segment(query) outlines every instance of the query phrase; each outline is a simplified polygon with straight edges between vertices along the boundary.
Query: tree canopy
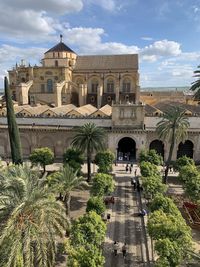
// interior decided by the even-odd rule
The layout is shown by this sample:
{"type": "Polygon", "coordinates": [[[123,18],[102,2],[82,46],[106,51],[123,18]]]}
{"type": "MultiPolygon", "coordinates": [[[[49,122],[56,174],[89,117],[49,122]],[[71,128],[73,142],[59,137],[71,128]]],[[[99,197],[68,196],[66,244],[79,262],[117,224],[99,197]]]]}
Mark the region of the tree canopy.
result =
{"type": "Polygon", "coordinates": [[[93,181],[91,188],[91,194],[94,196],[103,196],[109,194],[113,192],[115,187],[114,180],[112,176],[112,175],[100,173],[99,173],[94,176],[93,181]]]}
{"type": "Polygon", "coordinates": [[[172,159],[173,150],[174,150],[175,143],[180,141],[184,142],[187,137],[187,131],[189,126],[189,122],[188,119],[185,114],[185,110],[184,110],[178,106],[169,106],[171,107],[167,109],[163,115],[162,119],[157,123],[156,128],[157,126],[156,131],[158,135],[161,140],[164,140],[169,142],[170,146],[169,152],[166,164],[165,174],[164,181],[166,184],[170,164],[172,159]]]}
{"type": "Polygon", "coordinates": [[[35,164],[39,164],[43,167],[44,173],[46,170],[46,165],[53,163],[54,159],[54,154],[52,150],[50,148],[46,147],[41,147],[43,148],[38,148],[34,149],[29,158],[32,163],[35,164]]]}
{"type": "Polygon", "coordinates": [[[40,177],[38,171],[30,169],[27,165],[23,166],[10,166],[4,173],[0,175],[0,222],[1,226],[0,241],[0,249],[1,261],[1,265],[7,267],[19,266],[22,267],[35,267],[33,266],[44,267],[53,266],[55,262],[55,242],[56,236],[63,237],[68,224],[68,222],[64,208],[62,204],[56,200],[50,189],[47,185],[46,179],[40,177]]]}
{"type": "Polygon", "coordinates": [[[76,148],[82,152],[86,152],[87,156],[88,177],[88,181],[92,180],[91,179],[91,161],[92,153],[98,151],[103,150],[104,146],[105,137],[105,133],[104,129],[97,126],[93,123],[87,123],[82,126],[74,127],[75,135],[72,142],[72,146],[76,148]]]}

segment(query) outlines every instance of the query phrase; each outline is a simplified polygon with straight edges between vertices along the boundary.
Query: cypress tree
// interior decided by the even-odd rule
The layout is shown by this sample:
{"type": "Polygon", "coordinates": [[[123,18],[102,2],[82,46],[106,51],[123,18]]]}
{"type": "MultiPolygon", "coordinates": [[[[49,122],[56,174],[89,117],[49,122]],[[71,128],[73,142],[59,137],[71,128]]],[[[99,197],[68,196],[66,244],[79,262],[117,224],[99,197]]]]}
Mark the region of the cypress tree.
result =
{"type": "Polygon", "coordinates": [[[7,77],[5,77],[4,80],[5,95],[7,111],[7,119],[8,127],[10,142],[11,150],[12,162],[15,164],[21,164],[22,162],[22,157],[21,144],[18,127],[16,121],[13,105],[11,93],[9,86],[7,77]]]}

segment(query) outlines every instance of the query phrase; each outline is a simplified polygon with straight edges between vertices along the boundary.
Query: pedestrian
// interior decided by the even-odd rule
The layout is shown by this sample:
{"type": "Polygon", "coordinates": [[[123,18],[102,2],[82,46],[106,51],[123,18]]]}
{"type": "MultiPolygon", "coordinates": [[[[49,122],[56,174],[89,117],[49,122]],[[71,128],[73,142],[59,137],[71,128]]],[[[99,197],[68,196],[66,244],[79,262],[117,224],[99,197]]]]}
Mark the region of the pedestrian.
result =
{"type": "Polygon", "coordinates": [[[145,217],[143,216],[147,215],[147,211],[144,209],[143,209],[139,211],[139,216],[145,217]]]}
{"type": "Polygon", "coordinates": [[[131,168],[133,168],[133,163],[131,163],[131,168]]]}
{"type": "Polygon", "coordinates": [[[132,172],[132,167],[130,165],[129,169],[130,175],[132,172]]]}
{"type": "Polygon", "coordinates": [[[137,181],[137,186],[136,184],[137,188],[137,191],[140,192],[140,183],[138,179],[137,181]]]}
{"type": "Polygon", "coordinates": [[[123,246],[122,247],[122,251],[123,257],[124,259],[127,253],[127,244],[125,242],[123,246]]]}
{"type": "Polygon", "coordinates": [[[137,174],[137,167],[134,172],[136,178],[137,174]]]}
{"type": "Polygon", "coordinates": [[[135,192],[136,189],[136,182],[135,178],[132,178],[131,183],[133,186],[135,192]]]}
{"type": "Polygon", "coordinates": [[[114,255],[117,256],[118,251],[119,247],[118,243],[116,240],[113,245],[114,255]]]}
{"type": "Polygon", "coordinates": [[[126,166],[126,169],[125,169],[127,173],[129,168],[128,163],[126,166]]]}

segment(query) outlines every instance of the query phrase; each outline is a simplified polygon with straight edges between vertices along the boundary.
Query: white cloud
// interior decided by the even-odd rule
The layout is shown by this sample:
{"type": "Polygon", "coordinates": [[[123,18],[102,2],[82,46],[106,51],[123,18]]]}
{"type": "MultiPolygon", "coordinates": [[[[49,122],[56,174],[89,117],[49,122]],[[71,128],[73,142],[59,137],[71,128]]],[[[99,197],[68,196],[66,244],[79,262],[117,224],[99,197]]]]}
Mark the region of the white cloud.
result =
{"type": "Polygon", "coordinates": [[[150,61],[154,61],[159,58],[162,57],[177,56],[181,54],[180,44],[176,42],[172,41],[164,40],[160,40],[162,41],[157,41],[150,45],[142,49],[141,50],[140,54],[141,54],[143,60],[147,60],[150,59],[150,61]]]}
{"type": "MultiPolygon", "coordinates": [[[[82,0],[33,0],[14,0],[16,1],[10,0],[0,0],[0,6],[6,7],[7,8],[12,7],[13,11],[16,9],[17,10],[32,10],[36,12],[46,11],[47,12],[53,13],[59,15],[76,12],[80,11],[83,7],[83,3],[82,0]]],[[[6,13],[6,10],[3,11],[6,13]]]]}

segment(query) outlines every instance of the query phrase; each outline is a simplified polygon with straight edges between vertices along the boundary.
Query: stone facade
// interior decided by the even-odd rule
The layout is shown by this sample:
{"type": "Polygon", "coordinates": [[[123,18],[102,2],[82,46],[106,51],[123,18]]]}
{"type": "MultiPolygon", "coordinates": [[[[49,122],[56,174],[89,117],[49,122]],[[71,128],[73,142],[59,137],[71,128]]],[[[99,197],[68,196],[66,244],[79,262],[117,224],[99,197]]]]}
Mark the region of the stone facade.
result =
{"type": "MultiPolygon", "coordinates": [[[[138,65],[138,55],[78,56],[68,47],[62,41],[46,52],[42,61],[42,66],[27,66],[22,62],[9,72],[10,84],[14,99],[18,104],[15,108],[22,144],[24,158],[28,158],[33,149],[46,146],[51,148],[57,160],[62,160],[63,153],[71,144],[74,134],[73,127],[83,125],[87,122],[93,122],[98,126],[103,127],[107,133],[106,146],[116,154],[116,160],[121,162],[137,160],[140,152],[143,148],[153,148],[163,155],[165,161],[169,151],[169,142],[159,140],[156,131],[156,125],[168,105],[178,105],[182,103],[190,122],[190,127],[188,131],[188,138],[184,144],[180,143],[176,145],[173,156],[173,160],[185,153],[196,161],[200,161],[200,107],[188,104],[185,95],[177,92],[173,93],[151,93],[140,95],[138,65]],[[170,99],[180,102],[170,102],[170,99]]],[[[10,149],[5,108],[0,108],[0,157],[10,157],[10,149]]]]}
{"type": "Polygon", "coordinates": [[[46,52],[41,62],[43,66],[25,66],[24,60],[12,70],[8,71],[9,75],[10,84],[14,99],[21,105],[29,104],[33,106],[39,104],[46,104],[59,107],[59,106],[71,103],[77,106],[91,104],[99,108],[107,104],[111,105],[113,101],[118,102],[130,102],[137,103],[139,100],[139,85],[138,62],[138,55],[134,54],[130,55],[84,56],[79,56],[61,41],[57,45],[46,52]]]}

